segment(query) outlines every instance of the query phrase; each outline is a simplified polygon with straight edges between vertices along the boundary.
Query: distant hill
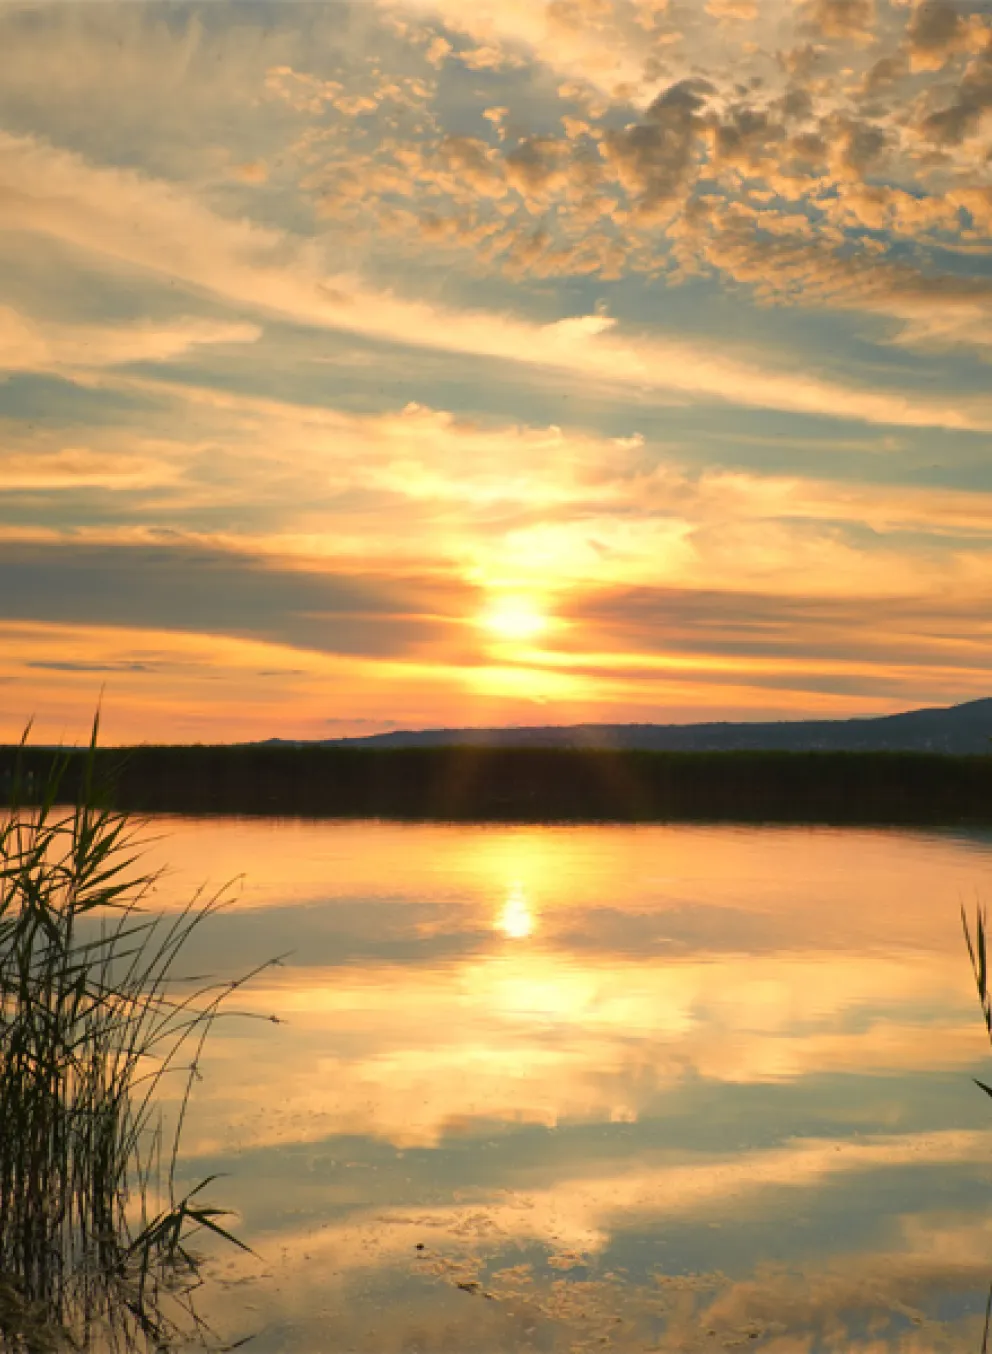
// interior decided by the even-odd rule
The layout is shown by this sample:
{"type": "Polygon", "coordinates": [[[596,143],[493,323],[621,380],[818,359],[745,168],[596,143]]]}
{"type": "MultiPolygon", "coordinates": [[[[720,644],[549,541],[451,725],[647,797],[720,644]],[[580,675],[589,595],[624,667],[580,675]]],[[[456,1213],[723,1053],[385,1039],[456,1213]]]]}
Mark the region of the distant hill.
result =
{"type": "MultiPolygon", "coordinates": [[[[792,751],[914,751],[965,755],[992,754],[992,697],[945,708],[926,708],[889,716],[830,720],[763,722],[714,722],[684,725],[642,724],[598,724],[510,728],[435,729],[393,732],[354,738],[323,740],[308,745],[397,748],[402,747],[476,746],[493,747],[636,749],[667,751],[702,751],[767,750],[792,751]]],[[[284,744],[293,740],[271,739],[269,745],[284,744]]]]}

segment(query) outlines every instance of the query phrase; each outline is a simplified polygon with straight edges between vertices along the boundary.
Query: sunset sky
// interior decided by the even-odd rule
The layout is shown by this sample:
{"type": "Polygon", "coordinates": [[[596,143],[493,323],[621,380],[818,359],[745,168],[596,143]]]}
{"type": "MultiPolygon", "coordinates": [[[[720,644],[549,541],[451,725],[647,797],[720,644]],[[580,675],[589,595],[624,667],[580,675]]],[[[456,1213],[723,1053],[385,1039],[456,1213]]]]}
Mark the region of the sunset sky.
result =
{"type": "Polygon", "coordinates": [[[108,4],[0,3],[0,734],[15,738],[31,716],[41,737],[82,737],[101,694],[108,741],[325,737],[403,727],[863,715],[992,695],[992,8],[975,0],[360,0],[356,3],[108,4]]]}

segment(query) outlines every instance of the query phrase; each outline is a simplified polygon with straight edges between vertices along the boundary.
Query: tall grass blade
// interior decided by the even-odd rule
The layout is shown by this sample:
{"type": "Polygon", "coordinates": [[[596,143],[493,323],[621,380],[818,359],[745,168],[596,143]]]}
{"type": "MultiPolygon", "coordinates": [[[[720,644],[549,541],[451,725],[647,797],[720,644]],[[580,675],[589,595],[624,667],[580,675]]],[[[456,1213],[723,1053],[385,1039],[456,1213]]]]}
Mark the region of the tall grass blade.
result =
{"type": "Polygon", "coordinates": [[[191,1239],[200,1232],[249,1250],[220,1220],[230,1213],[201,1200],[214,1176],[177,1198],[176,1179],[182,1129],[206,1038],[229,998],[266,965],[232,981],[192,980],[179,972],[178,963],[196,928],[225,905],[223,895],[195,899],[173,916],[155,916],[144,909],[155,877],[140,870],[140,843],[133,823],[106,805],[95,773],[100,714],[96,714],[77,801],[67,809],[60,807],[67,759],[56,757],[47,781],[39,787],[15,776],[8,809],[0,818],[0,1347],[26,1354],[64,1347],[91,1348],[97,1331],[105,1348],[163,1350],[181,1333],[180,1316],[202,1334],[202,1325],[186,1300],[199,1280],[191,1239]],[[181,1076],[179,1106],[165,1153],[160,1094],[172,1076],[181,1076]]]}

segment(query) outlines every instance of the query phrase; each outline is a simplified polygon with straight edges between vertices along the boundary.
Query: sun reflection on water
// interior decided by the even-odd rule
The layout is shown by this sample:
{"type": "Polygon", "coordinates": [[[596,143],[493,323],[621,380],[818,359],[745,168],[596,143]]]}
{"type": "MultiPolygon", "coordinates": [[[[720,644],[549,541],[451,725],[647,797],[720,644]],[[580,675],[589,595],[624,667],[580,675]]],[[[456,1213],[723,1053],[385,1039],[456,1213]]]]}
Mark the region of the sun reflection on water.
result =
{"type": "Polygon", "coordinates": [[[533,932],[535,924],[534,916],[522,885],[515,881],[510,887],[505,901],[497,917],[495,925],[507,938],[519,940],[528,938],[533,932]]]}
{"type": "Polygon", "coordinates": [[[189,1113],[194,1156],[239,1154],[228,1199],[253,1221],[247,1240],[282,1248],[278,1271],[239,1270],[204,1311],[223,1333],[247,1333],[256,1319],[235,1282],[252,1279],[258,1325],[284,1323],[287,1354],[352,1347],[386,1349],[644,1349],[749,1345],[909,1354],[900,1323],[908,1309],[929,1323],[915,1352],[979,1348],[987,1285],[981,1175],[990,1152],[987,1124],[968,1095],[968,1072],[982,1068],[984,1031],[962,982],[954,903],[992,863],[992,841],[831,829],[463,827],[376,824],[188,823],[168,827],[197,848],[186,877],[247,867],[259,879],[249,907],[228,914],[227,957],[278,951],[289,929],[300,957],[250,989],[251,1009],[288,1018],[285,1036],[264,1025],[218,1033],[210,1067],[189,1113]],[[936,1093],[948,1107],[936,1128],[927,1108],[936,1093]],[[791,1251],[788,1273],[773,1266],[784,1245],[791,1251]],[[900,950],[886,943],[899,917],[900,950]],[[522,1337],[514,1311],[534,1326],[522,1337]]]}

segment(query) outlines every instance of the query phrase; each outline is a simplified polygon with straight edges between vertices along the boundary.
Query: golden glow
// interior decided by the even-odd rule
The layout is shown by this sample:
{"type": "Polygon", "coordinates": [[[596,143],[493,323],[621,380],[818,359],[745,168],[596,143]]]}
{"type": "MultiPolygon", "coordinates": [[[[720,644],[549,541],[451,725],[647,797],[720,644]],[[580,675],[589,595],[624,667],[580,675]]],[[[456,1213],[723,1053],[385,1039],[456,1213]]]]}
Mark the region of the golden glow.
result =
{"type": "Polygon", "coordinates": [[[517,940],[529,938],[534,929],[534,917],[521,883],[513,883],[496,921],[496,928],[508,938],[517,940]]]}
{"type": "Polygon", "coordinates": [[[498,600],[480,617],[482,626],[500,639],[510,641],[534,640],[548,629],[548,618],[529,598],[517,596],[508,596],[498,600]]]}
{"type": "MultiPolygon", "coordinates": [[[[250,926],[253,945],[266,954],[284,946],[288,905],[306,962],[271,971],[245,994],[247,1009],[289,1018],[292,1041],[263,1023],[217,1037],[211,1075],[199,1086],[189,1122],[195,1152],[225,1151],[233,1131],[252,1144],[309,1141],[334,1133],[372,1135],[402,1148],[436,1146],[475,1115],[552,1126],[570,1119],[617,1120],[655,1114],[658,1094],[675,1095],[694,1078],[734,1086],[793,1083],[859,1067],[884,1076],[980,1065],[983,1029],[973,1018],[953,923],[958,897],[968,897],[988,855],[973,843],[863,831],[657,827],[468,827],[157,819],[147,865],[175,865],[159,899],[179,906],[198,883],[248,876],[228,920],[232,928],[250,926]],[[385,894],[411,900],[395,937],[417,961],[395,966],[374,953],[342,966],[316,918],[318,911],[385,894]],[[720,954],[707,946],[708,919],[731,930],[736,944],[720,954]],[[430,936],[470,938],[454,956],[422,945],[430,936]],[[276,1087],[278,1111],[258,1113],[258,1084],[276,1087]],[[685,944],[663,959],[655,939],[682,933],[685,944]],[[857,888],[838,864],[841,844],[857,862],[857,888]],[[688,888],[702,928],[683,932],[688,888]],[[902,947],[894,956],[884,943],[898,914],[902,947]],[[822,908],[831,907],[831,947],[822,947],[822,908]],[[755,949],[747,945],[751,915],[758,919],[755,949]],[[495,947],[474,942],[487,931],[495,947]]],[[[379,921],[361,913],[371,935],[379,921]]]]}

